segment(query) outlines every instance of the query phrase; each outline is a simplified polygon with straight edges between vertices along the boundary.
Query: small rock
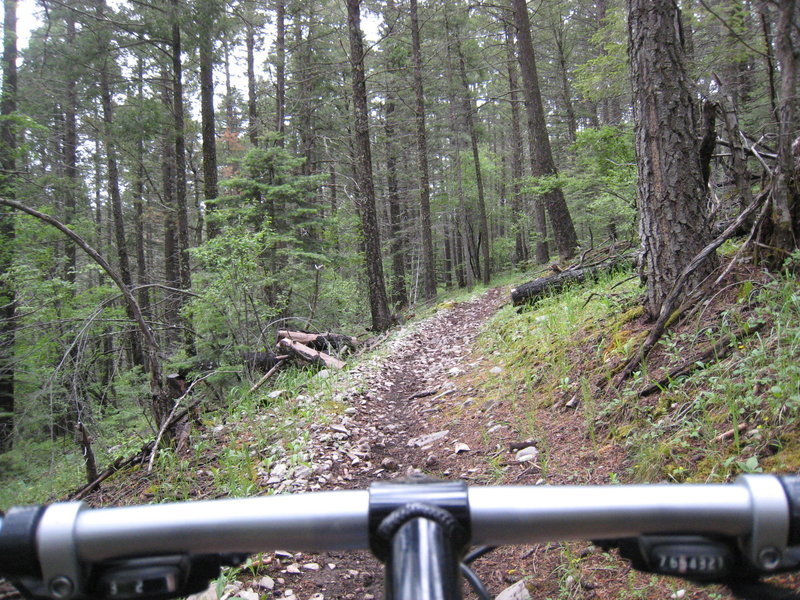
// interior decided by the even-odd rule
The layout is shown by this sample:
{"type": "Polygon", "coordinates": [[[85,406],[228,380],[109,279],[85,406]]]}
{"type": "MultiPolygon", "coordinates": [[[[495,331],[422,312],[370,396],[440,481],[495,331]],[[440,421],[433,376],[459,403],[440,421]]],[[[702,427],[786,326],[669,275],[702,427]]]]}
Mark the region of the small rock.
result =
{"type": "Polygon", "coordinates": [[[284,591],[284,598],[290,599],[289,598],[293,599],[296,598],[296,597],[293,590],[294,589],[288,588],[284,591]]]}
{"type": "Polygon", "coordinates": [[[503,368],[499,366],[495,366],[490,369],[490,373],[496,375],[497,375],[503,372],[503,368]]]}
{"type": "Polygon", "coordinates": [[[215,585],[211,585],[208,589],[203,592],[196,594],[191,595],[186,598],[186,600],[219,600],[216,587],[215,585]]]}
{"type": "Polygon", "coordinates": [[[347,415],[352,415],[357,413],[357,409],[354,407],[349,407],[343,412],[347,415]]]}
{"type": "Polygon", "coordinates": [[[579,403],[579,401],[577,395],[575,395],[565,404],[565,408],[569,408],[572,409],[577,407],[579,403]]]}
{"type": "Polygon", "coordinates": [[[521,580],[501,592],[496,598],[496,600],[531,600],[531,596],[525,584],[525,580],[521,580]]]}
{"type": "Polygon", "coordinates": [[[328,379],[331,375],[330,371],[327,369],[321,369],[315,376],[316,378],[326,380],[324,379],[328,379]]]}
{"type": "Polygon", "coordinates": [[[243,600],[259,600],[259,594],[251,589],[245,589],[247,590],[242,590],[238,592],[237,596],[243,600]]]}
{"type": "Polygon", "coordinates": [[[310,596],[309,600],[324,600],[324,595],[321,593],[316,593],[311,596],[310,596]]]}
{"type": "Polygon", "coordinates": [[[468,445],[464,443],[459,442],[459,443],[454,444],[454,452],[457,454],[468,452],[470,451],[470,449],[468,445]]]}
{"type": "Polygon", "coordinates": [[[431,468],[437,466],[439,461],[437,457],[433,454],[430,454],[426,457],[425,462],[425,466],[429,468],[431,468]]]}
{"type": "Polygon", "coordinates": [[[303,568],[310,571],[319,571],[320,569],[320,565],[312,562],[313,563],[307,563],[303,565],[303,568]]]}
{"type": "Polygon", "coordinates": [[[381,467],[387,471],[394,471],[398,469],[399,465],[396,460],[390,457],[385,457],[381,462],[381,467]]]}
{"type": "Polygon", "coordinates": [[[279,558],[293,558],[293,554],[287,551],[283,550],[277,550],[273,553],[279,558]]]}
{"type": "Polygon", "coordinates": [[[330,430],[331,429],[337,432],[342,433],[346,435],[350,435],[350,433],[345,427],[341,425],[334,424],[330,426],[330,430]]]}
{"type": "Polygon", "coordinates": [[[268,397],[272,399],[275,399],[286,393],[286,390],[278,389],[279,390],[274,390],[269,393],[268,397]]]}
{"type": "Polygon", "coordinates": [[[680,599],[684,598],[686,594],[686,590],[685,589],[681,589],[674,592],[676,593],[671,594],[670,598],[675,599],[680,599]]]}
{"type": "Polygon", "coordinates": [[[299,565],[296,563],[292,563],[286,567],[286,572],[289,573],[293,574],[297,574],[301,573],[299,565]]]}
{"type": "Polygon", "coordinates": [[[410,439],[407,444],[410,447],[415,446],[422,447],[444,438],[449,434],[449,430],[445,430],[433,433],[410,439]]]}
{"type": "Polygon", "coordinates": [[[454,367],[448,370],[448,375],[453,376],[459,376],[464,374],[465,372],[464,370],[458,367],[454,367]]]}
{"type": "Polygon", "coordinates": [[[336,568],[336,564],[332,563],[328,563],[327,566],[329,569],[330,570],[334,570],[336,568]]]}
{"type": "Polygon", "coordinates": [[[520,450],[516,453],[515,458],[518,462],[523,462],[534,461],[538,458],[539,450],[534,446],[529,446],[520,450]]]}
{"type": "Polygon", "coordinates": [[[257,586],[266,590],[270,590],[274,589],[275,582],[272,578],[268,576],[264,576],[258,581],[257,586]]]}

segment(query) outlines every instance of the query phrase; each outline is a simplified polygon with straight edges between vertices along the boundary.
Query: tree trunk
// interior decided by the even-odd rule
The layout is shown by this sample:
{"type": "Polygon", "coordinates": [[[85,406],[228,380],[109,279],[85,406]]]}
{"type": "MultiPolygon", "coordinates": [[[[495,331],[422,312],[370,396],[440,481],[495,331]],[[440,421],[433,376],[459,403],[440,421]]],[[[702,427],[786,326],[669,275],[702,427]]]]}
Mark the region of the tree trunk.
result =
{"type": "Polygon", "coordinates": [[[511,204],[514,232],[515,230],[515,252],[513,261],[515,265],[528,260],[529,252],[523,205],[524,200],[521,190],[521,180],[524,174],[523,167],[524,150],[520,124],[520,115],[518,94],[519,85],[515,63],[515,47],[513,34],[509,24],[505,21],[504,26],[507,66],[509,85],[509,97],[511,112],[511,138],[509,147],[511,168],[511,190],[512,200],[511,204]]]}
{"type": "MultiPolygon", "coordinates": [[[[17,0],[4,0],[4,21],[2,71],[2,96],[0,100],[0,114],[4,117],[0,125],[0,168],[0,196],[11,199],[16,198],[13,174],[16,170],[16,159],[17,137],[11,121],[7,117],[15,113],[17,108],[17,0]]],[[[15,355],[16,295],[10,279],[0,276],[0,453],[11,449],[13,436],[15,401],[15,355]]],[[[0,275],[7,274],[14,264],[15,224],[13,213],[4,211],[0,215],[0,275]]]]}
{"type": "MultiPolygon", "coordinates": [[[[68,182],[68,190],[65,196],[65,221],[68,226],[72,225],[76,215],[76,199],[80,186],[77,162],[78,143],[77,128],[77,88],[75,77],[70,73],[66,74],[66,102],[65,111],[64,160],[65,172],[68,182]]],[[[65,279],[74,284],[77,268],[77,258],[76,245],[68,240],[65,246],[66,263],[65,268],[65,279]]],[[[69,47],[73,47],[75,40],[75,20],[72,10],[66,10],[66,41],[69,47]]]]}
{"type": "MultiPolygon", "coordinates": [[[[174,120],[170,120],[165,128],[162,141],[162,187],[163,203],[165,208],[164,219],[164,266],[166,283],[170,287],[177,289],[181,287],[178,252],[177,221],[177,213],[175,197],[175,165],[174,120]]],[[[165,321],[174,328],[180,322],[180,313],[181,299],[179,295],[168,291],[165,303],[165,321]]],[[[162,102],[166,114],[171,115],[173,109],[172,84],[168,69],[164,68],[161,73],[164,84],[162,102]]],[[[175,330],[171,329],[167,331],[169,339],[173,338],[175,330]]]]}
{"type": "Polygon", "coordinates": [[[767,243],[772,250],[770,261],[777,268],[798,246],[798,239],[800,233],[800,194],[798,165],[794,162],[800,159],[800,154],[793,156],[793,141],[800,152],[800,137],[795,140],[797,133],[796,113],[797,91],[798,47],[795,49],[793,31],[797,23],[797,0],[783,0],[778,6],[779,13],[776,34],[776,57],[781,76],[781,83],[778,110],[778,130],[777,159],[771,186],[771,194],[772,200],[770,238],[767,243]]]}
{"type": "Polygon", "coordinates": [[[201,35],[199,41],[202,138],[202,146],[205,208],[207,216],[206,232],[209,240],[219,235],[219,226],[211,215],[215,209],[215,203],[218,196],[218,184],[216,138],[214,103],[213,56],[213,39],[207,35],[201,35]]]}
{"type": "MultiPolygon", "coordinates": [[[[137,278],[137,283],[140,288],[137,293],[138,302],[145,317],[150,317],[150,296],[148,288],[147,266],[145,248],[144,215],[145,191],[145,163],[144,140],[142,135],[138,135],[136,141],[136,162],[134,180],[134,222],[136,238],[137,278]]],[[[144,61],[140,55],[137,65],[137,95],[140,102],[144,100],[144,61]]]]}
{"type": "Polygon", "coordinates": [[[416,135],[419,171],[420,199],[420,219],[422,246],[423,295],[425,299],[433,299],[437,293],[437,288],[431,224],[430,203],[430,179],[427,152],[427,131],[425,121],[425,106],[422,71],[421,47],[416,0],[410,0],[410,16],[412,39],[413,84],[416,103],[415,108],[416,135]]]}
{"type": "MultiPolygon", "coordinates": [[[[130,288],[133,283],[128,252],[124,215],[119,180],[119,172],[113,135],[113,126],[114,122],[112,94],[109,79],[108,65],[112,59],[110,55],[110,44],[107,34],[101,33],[103,37],[103,46],[104,56],[100,57],[101,64],[99,66],[101,101],[103,120],[103,138],[106,156],[108,195],[110,200],[114,226],[114,234],[119,265],[120,276],[124,285],[130,288]]],[[[133,332],[130,337],[130,354],[131,360],[134,365],[146,366],[142,352],[141,339],[137,333],[133,332]]],[[[100,20],[104,21],[105,0],[100,0],[97,4],[97,15],[100,20]]],[[[126,304],[126,312],[129,319],[134,320],[130,305],[126,304]]]]}
{"type": "Polygon", "coordinates": [[[276,40],[275,42],[276,66],[275,129],[277,136],[276,144],[280,147],[284,147],[285,125],[285,82],[286,60],[285,37],[285,0],[276,0],[276,40]]]}
{"type": "Polygon", "coordinates": [[[408,305],[408,298],[405,280],[405,250],[402,237],[401,208],[397,177],[397,161],[395,141],[394,118],[395,106],[393,93],[387,90],[387,98],[385,112],[385,124],[387,164],[387,185],[390,225],[390,248],[392,263],[391,302],[395,309],[404,307],[408,305]]]}
{"type": "MultiPolygon", "coordinates": [[[[685,66],[683,47],[680,37],[680,14],[674,0],[628,0],[631,78],[633,87],[638,175],[638,199],[642,253],[640,272],[647,285],[646,311],[652,319],[658,317],[662,304],[682,271],[703,248],[710,237],[705,211],[706,192],[703,182],[699,157],[700,143],[692,98],[691,85],[685,66]]],[[[696,287],[713,269],[716,263],[712,255],[687,282],[690,289],[696,287]]]]}
{"type": "Polygon", "coordinates": [[[574,143],[576,139],[577,129],[577,123],[572,99],[572,95],[564,45],[565,43],[565,25],[560,19],[558,23],[553,23],[552,29],[554,37],[557,55],[558,71],[561,88],[562,100],[566,115],[568,138],[570,144],[574,143]]]}
{"type": "Polygon", "coordinates": [[[490,250],[490,240],[485,201],[484,188],[479,153],[477,135],[473,115],[473,103],[466,71],[465,61],[459,38],[459,32],[456,31],[455,47],[459,65],[459,71],[462,88],[462,103],[466,125],[469,133],[474,165],[478,198],[478,213],[480,233],[483,242],[481,246],[482,266],[482,280],[484,285],[489,285],[491,277],[490,250]]]}
{"type": "Polygon", "coordinates": [[[256,90],[255,65],[255,27],[249,19],[245,25],[246,29],[246,57],[248,89],[248,133],[251,144],[255,147],[258,147],[259,129],[256,90]]]}
{"type": "MultiPolygon", "coordinates": [[[[182,70],[182,46],[179,19],[179,13],[181,9],[180,0],[171,0],[172,12],[171,51],[172,67],[173,103],[175,158],[175,192],[178,232],[178,260],[181,288],[185,290],[191,289],[191,275],[189,253],[190,246],[187,197],[186,156],[182,70]]],[[[184,330],[184,342],[189,355],[195,355],[194,336],[191,327],[186,326],[184,330]]]]}
{"type": "MultiPolygon", "coordinates": [[[[531,35],[530,23],[525,0],[511,0],[513,9],[518,41],[518,57],[523,78],[528,120],[532,175],[536,177],[556,176],[557,172],[553,159],[545,120],[531,35]]],[[[574,255],[577,244],[577,239],[572,220],[561,189],[557,187],[541,195],[550,220],[556,246],[562,260],[570,259],[574,255]]],[[[541,229],[541,216],[537,214],[537,226],[541,229]]],[[[537,247],[537,259],[541,257],[537,247]]]]}
{"type": "Polygon", "coordinates": [[[382,331],[391,327],[391,321],[385,287],[382,260],[380,252],[380,236],[376,213],[368,119],[368,108],[365,78],[363,41],[360,25],[360,0],[347,0],[349,41],[350,41],[350,60],[352,72],[352,84],[354,107],[355,139],[356,202],[362,225],[366,267],[373,331],[382,331]]]}

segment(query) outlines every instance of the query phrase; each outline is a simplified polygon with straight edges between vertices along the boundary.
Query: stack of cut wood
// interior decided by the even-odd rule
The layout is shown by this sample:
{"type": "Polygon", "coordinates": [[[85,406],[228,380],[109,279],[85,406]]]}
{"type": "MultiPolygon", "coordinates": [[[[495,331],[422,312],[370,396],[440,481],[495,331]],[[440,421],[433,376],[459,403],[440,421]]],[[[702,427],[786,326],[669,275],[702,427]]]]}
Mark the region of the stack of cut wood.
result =
{"type": "Polygon", "coordinates": [[[339,358],[347,351],[355,348],[358,340],[354,337],[333,333],[311,333],[302,331],[278,330],[276,353],[269,350],[265,353],[251,353],[258,356],[258,366],[264,366],[269,365],[269,369],[263,377],[251,388],[250,393],[256,390],[284,364],[288,359],[295,359],[305,363],[317,365],[336,370],[342,369],[346,364],[339,358]]]}
{"type": "Polygon", "coordinates": [[[277,346],[279,351],[285,352],[292,356],[314,364],[321,364],[328,368],[341,369],[345,363],[332,355],[337,354],[341,356],[345,351],[356,348],[357,338],[333,333],[321,333],[317,334],[299,331],[279,330],[277,346]]]}

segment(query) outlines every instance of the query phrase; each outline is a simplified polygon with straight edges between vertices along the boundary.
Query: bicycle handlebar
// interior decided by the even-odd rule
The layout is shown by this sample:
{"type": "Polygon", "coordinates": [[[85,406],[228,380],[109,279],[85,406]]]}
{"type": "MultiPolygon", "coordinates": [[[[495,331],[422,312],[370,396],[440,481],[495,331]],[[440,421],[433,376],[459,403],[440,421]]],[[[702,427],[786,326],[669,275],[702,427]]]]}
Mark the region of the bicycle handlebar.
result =
{"type": "MultiPolygon", "coordinates": [[[[370,523],[371,491],[360,490],[96,509],[89,509],[77,502],[11,510],[0,522],[0,575],[29,583],[31,579],[41,583],[33,596],[69,600],[83,595],[82,584],[91,568],[141,557],[252,553],[278,549],[301,551],[368,549],[375,533],[370,523]]],[[[589,486],[514,486],[470,487],[466,493],[472,545],[504,545],[580,539],[611,540],[649,536],[680,541],[683,560],[692,553],[684,548],[701,548],[700,552],[714,552],[715,539],[731,540],[747,569],[760,575],[797,568],[798,561],[790,549],[800,543],[800,476],[745,475],[732,484],[697,484],[589,486]],[[709,543],[692,541],[685,536],[700,536],[709,543]]],[[[425,492],[415,494],[417,483],[394,488],[411,494],[413,502],[431,502],[425,492]]]]}

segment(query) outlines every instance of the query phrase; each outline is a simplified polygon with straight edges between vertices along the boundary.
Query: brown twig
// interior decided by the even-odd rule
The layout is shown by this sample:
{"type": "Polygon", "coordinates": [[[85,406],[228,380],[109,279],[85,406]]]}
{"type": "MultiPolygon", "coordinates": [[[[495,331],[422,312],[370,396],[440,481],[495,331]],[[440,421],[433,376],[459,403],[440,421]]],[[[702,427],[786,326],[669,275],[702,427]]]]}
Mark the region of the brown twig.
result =
{"type": "Polygon", "coordinates": [[[742,338],[750,336],[763,329],[765,323],[761,322],[749,327],[743,328],[734,333],[724,337],[708,349],[671,370],[668,375],[639,392],[639,397],[646,397],[663,390],[676,378],[686,375],[705,367],[705,361],[713,358],[718,361],[726,357],[731,351],[733,343],[742,338]]]}
{"type": "Polygon", "coordinates": [[[276,372],[278,368],[284,364],[285,360],[289,356],[284,356],[255,384],[253,386],[249,391],[248,394],[252,394],[257,390],[276,372]]]}
{"type": "MultiPolygon", "coordinates": [[[[661,338],[678,307],[678,302],[688,277],[718,248],[739,229],[749,216],[764,202],[768,195],[765,191],[757,197],[720,235],[702,249],[681,272],[661,306],[659,317],[641,347],[628,362],[616,379],[613,386],[618,387],[632,375],[645,359],[661,338]]],[[[683,303],[679,310],[684,311],[688,303],[683,303]]],[[[696,288],[691,293],[697,292],[696,288]]]]}

